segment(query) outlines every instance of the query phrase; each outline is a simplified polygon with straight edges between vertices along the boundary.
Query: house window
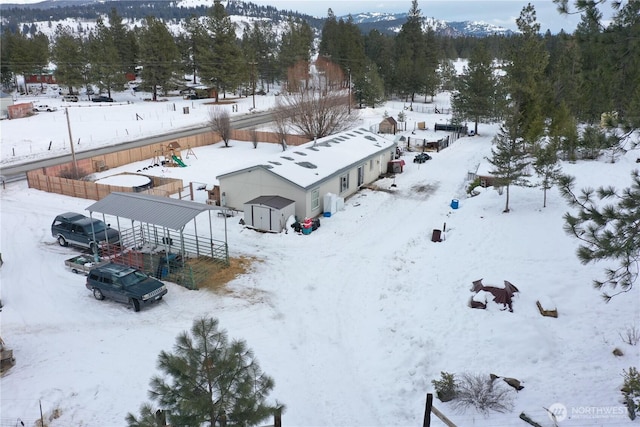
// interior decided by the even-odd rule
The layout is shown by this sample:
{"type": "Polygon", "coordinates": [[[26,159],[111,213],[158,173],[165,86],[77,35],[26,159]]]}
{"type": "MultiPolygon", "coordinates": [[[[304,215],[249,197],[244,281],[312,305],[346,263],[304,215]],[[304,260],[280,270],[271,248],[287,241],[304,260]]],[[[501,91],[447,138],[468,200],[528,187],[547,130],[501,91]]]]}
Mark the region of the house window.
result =
{"type": "Polygon", "coordinates": [[[311,210],[313,211],[319,209],[320,203],[319,198],[320,192],[319,188],[317,188],[311,191],[311,210]]]}
{"type": "Polygon", "coordinates": [[[347,191],[349,188],[349,175],[348,173],[341,176],[340,177],[340,193],[347,191]]]}
{"type": "Polygon", "coordinates": [[[372,171],[374,166],[374,164],[373,159],[370,159],[369,163],[369,167],[370,171],[372,171]]]}

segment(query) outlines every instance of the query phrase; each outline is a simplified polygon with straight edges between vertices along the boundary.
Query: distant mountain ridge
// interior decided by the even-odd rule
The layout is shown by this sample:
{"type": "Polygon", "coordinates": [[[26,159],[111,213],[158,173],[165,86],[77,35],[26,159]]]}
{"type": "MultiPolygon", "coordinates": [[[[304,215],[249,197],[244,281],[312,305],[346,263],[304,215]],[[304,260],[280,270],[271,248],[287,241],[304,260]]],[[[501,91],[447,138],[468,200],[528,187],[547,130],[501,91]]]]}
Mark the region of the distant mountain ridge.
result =
{"type": "MultiPolygon", "coordinates": [[[[479,21],[447,21],[441,20],[431,17],[424,17],[424,27],[430,27],[436,34],[454,37],[464,36],[481,37],[492,35],[513,35],[514,32],[506,28],[497,26],[479,21]]],[[[408,18],[408,13],[380,13],[364,12],[350,15],[356,25],[365,33],[374,29],[386,34],[397,33],[408,18]]],[[[343,16],[338,19],[348,19],[348,16],[343,16]]]]}
{"type": "MultiPolygon", "coordinates": [[[[45,0],[39,3],[23,4],[0,4],[3,27],[11,22],[20,24],[47,21],[58,21],[71,18],[95,19],[95,15],[106,15],[114,6],[120,15],[126,18],[139,20],[151,14],[162,20],[183,20],[194,14],[201,15],[210,7],[212,2],[197,2],[152,0],[147,1],[123,0],[45,0]]],[[[482,22],[473,21],[450,22],[424,17],[425,28],[430,27],[436,34],[454,37],[466,36],[481,37],[498,34],[503,35],[514,34],[511,30],[482,22]]],[[[289,14],[306,20],[312,28],[320,31],[326,19],[289,11],[281,11],[271,6],[260,6],[250,2],[236,1],[226,1],[227,13],[231,16],[263,18],[271,19],[277,22],[284,20],[289,14]]],[[[385,13],[363,12],[356,14],[337,17],[346,21],[351,18],[364,34],[376,30],[384,34],[396,34],[407,20],[407,13],[385,13]]]]}

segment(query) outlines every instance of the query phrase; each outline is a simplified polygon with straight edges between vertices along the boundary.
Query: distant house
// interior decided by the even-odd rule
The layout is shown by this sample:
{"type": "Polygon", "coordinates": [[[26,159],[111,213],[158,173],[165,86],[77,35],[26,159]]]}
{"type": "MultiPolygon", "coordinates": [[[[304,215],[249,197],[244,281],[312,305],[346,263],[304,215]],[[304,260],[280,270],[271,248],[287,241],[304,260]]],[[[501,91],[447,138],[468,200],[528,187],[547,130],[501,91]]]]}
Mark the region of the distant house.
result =
{"type": "Polygon", "coordinates": [[[322,138],[287,150],[277,154],[262,164],[249,164],[245,167],[216,176],[219,182],[220,205],[240,210],[249,202],[264,196],[278,196],[295,202],[295,214],[299,219],[318,216],[324,212],[324,197],[328,192],[346,198],[355,193],[364,185],[372,183],[387,171],[388,162],[394,159],[396,143],[362,128],[322,138]]]}
{"type": "Polygon", "coordinates": [[[480,186],[485,187],[499,186],[499,181],[491,172],[492,168],[493,168],[491,164],[487,162],[483,162],[477,165],[476,171],[468,171],[468,179],[471,181],[478,179],[480,186]]]}
{"type": "Polygon", "coordinates": [[[56,84],[57,82],[53,74],[34,74],[32,75],[26,75],[24,78],[26,84],[56,84]]]}
{"type": "Polygon", "coordinates": [[[379,125],[379,132],[385,134],[395,134],[397,130],[397,121],[392,117],[387,117],[382,120],[379,125]]]}

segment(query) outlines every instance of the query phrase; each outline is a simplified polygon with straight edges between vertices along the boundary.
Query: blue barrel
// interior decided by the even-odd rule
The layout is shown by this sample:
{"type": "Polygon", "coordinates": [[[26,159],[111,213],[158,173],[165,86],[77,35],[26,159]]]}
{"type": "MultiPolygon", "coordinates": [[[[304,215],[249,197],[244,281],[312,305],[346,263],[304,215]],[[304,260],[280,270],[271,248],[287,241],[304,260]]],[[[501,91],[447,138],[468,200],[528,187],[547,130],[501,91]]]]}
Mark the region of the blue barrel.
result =
{"type": "Polygon", "coordinates": [[[459,205],[459,200],[457,199],[452,199],[451,204],[452,205],[450,205],[452,209],[458,209],[459,205]]]}

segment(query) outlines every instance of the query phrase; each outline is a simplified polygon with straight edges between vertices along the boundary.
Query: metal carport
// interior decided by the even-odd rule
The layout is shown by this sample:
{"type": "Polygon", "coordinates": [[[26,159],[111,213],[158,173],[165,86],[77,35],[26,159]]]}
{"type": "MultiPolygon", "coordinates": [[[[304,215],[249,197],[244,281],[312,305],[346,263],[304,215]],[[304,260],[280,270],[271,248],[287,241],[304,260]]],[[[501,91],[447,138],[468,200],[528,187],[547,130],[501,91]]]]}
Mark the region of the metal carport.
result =
{"type": "Polygon", "coordinates": [[[226,216],[224,214],[224,241],[213,239],[211,211],[225,210],[224,208],[195,202],[139,193],[114,192],[86,208],[92,217],[94,213],[116,216],[121,237],[121,245],[122,251],[117,261],[140,268],[150,274],[163,278],[166,271],[167,278],[189,288],[197,288],[198,274],[189,264],[189,260],[206,257],[226,267],[229,263],[226,216]],[[209,220],[209,237],[206,239],[198,235],[196,216],[207,211],[209,220]],[[193,221],[195,236],[189,236],[184,233],[185,226],[193,221]],[[131,228],[124,231],[121,227],[120,218],[131,219],[131,228]]]}

